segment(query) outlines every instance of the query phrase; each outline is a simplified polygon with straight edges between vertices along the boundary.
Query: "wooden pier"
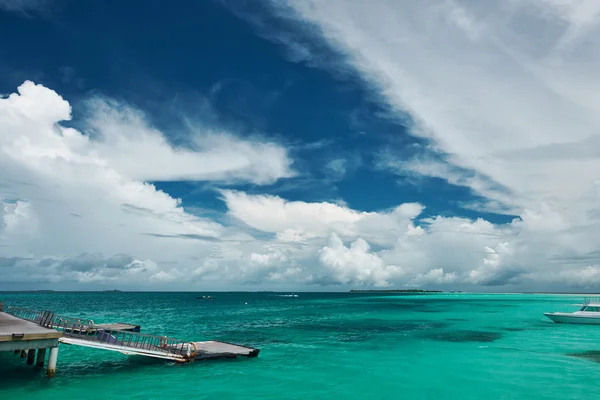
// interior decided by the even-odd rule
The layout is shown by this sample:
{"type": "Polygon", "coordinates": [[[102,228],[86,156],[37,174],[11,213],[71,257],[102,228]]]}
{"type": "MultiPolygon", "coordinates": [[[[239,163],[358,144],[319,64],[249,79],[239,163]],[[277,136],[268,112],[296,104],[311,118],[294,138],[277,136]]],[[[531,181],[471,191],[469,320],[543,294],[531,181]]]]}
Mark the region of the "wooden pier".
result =
{"type": "Polygon", "coordinates": [[[125,323],[105,324],[96,324],[91,320],[56,315],[48,311],[39,312],[21,308],[7,307],[5,312],[0,312],[0,351],[12,351],[27,350],[29,358],[35,356],[35,349],[39,349],[38,354],[38,364],[43,365],[46,348],[50,348],[47,376],[54,377],[59,343],[119,352],[128,355],[136,355],[163,359],[181,363],[187,363],[197,360],[244,357],[257,357],[260,350],[255,348],[217,341],[185,341],[167,337],[140,333],[140,326],[125,323]]]}

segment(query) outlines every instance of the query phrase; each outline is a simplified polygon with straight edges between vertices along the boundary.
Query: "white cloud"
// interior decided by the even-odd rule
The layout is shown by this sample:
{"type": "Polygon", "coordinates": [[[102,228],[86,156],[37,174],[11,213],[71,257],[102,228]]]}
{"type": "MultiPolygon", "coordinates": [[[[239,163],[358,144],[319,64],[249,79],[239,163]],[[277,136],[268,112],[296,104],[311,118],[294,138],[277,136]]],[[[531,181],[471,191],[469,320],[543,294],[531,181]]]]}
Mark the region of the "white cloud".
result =
{"type": "MultiPolygon", "coordinates": [[[[433,220],[421,242],[427,252],[405,245],[387,250],[388,263],[396,263],[398,256],[450,272],[469,264],[471,273],[457,273],[457,280],[483,284],[544,281],[544,276],[573,276],[590,274],[598,263],[596,238],[600,233],[599,214],[600,184],[600,68],[600,4],[594,0],[514,0],[494,3],[463,0],[442,0],[431,2],[380,0],[365,2],[358,0],[301,0],[297,1],[271,1],[273,11],[282,18],[300,23],[295,25],[313,40],[325,42],[339,54],[339,62],[358,72],[394,113],[407,123],[411,133],[428,141],[427,153],[406,160],[390,146],[383,154],[378,165],[402,175],[442,178],[453,184],[468,187],[486,200],[464,204],[466,208],[519,215],[522,219],[504,227],[470,221],[465,226],[487,228],[474,239],[462,234],[462,228],[452,219],[438,218],[433,220]],[[443,224],[460,232],[444,237],[439,229],[443,224]],[[449,259],[434,262],[430,252],[443,252],[449,259]],[[583,259],[590,263],[588,270],[574,265],[583,259]],[[489,241],[493,234],[506,235],[489,241]]],[[[319,66],[318,57],[307,64],[319,66]]],[[[565,284],[576,283],[577,279],[565,279],[565,284]]],[[[322,66],[330,69],[331,62],[322,66]]]]}
{"type": "Polygon", "coordinates": [[[35,231],[37,225],[35,216],[30,204],[24,201],[17,201],[14,203],[3,203],[3,229],[0,229],[0,238],[2,234],[7,235],[22,231],[28,232],[35,231]]]}
{"type": "Polygon", "coordinates": [[[146,180],[203,179],[221,182],[247,181],[260,184],[293,175],[290,159],[282,147],[260,138],[242,140],[223,132],[197,132],[192,148],[175,148],[139,111],[107,99],[91,101],[92,116],[86,123],[84,134],[59,123],[70,118],[70,105],[53,91],[27,82],[8,98],[0,100],[0,239],[0,262],[8,272],[3,278],[16,281],[108,283],[139,282],[160,285],[193,285],[199,280],[231,289],[233,283],[384,285],[482,288],[501,284],[524,290],[533,284],[576,286],[600,285],[598,238],[600,179],[600,91],[597,66],[600,60],[597,2],[556,0],[490,2],[457,1],[420,2],[416,1],[298,0],[278,9],[288,17],[315,24],[325,40],[338,50],[395,112],[413,118],[412,133],[430,140],[435,156],[402,160],[390,148],[380,164],[400,174],[436,177],[470,188],[488,200],[471,208],[494,207],[522,218],[501,226],[485,220],[421,215],[425,207],[414,202],[374,213],[356,210],[342,204],[291,201],[275,196],[222,191],[232,226],[186,212],[180,201],[148,184],[146,180]]]}
{"type": "Polygon", "coordinates": [[[311,239],[328,237],[333,232],[345,238],[355,238],[361,235],[368,240],[381,245],[393,244],[394,231],[404,230],[412,219],[422,212],[423,206],[416,203],[406,203],[386,212],[360,212],[347,207],[325,202],[321,203],[313,203],[298,201],[287,201],[277,196],[265,195],[249,195],[243,192],[229,191],[222,192],[230,214],[255,229],[276,234],[280,241],[293,242],[300,242],[311,239]]]}
{"type": "Polygon", "coordinates": [[[360,285],[389,286],[391,281],[397,281],[403,276],[404,272],[401,267],[393,265],[386,265],[379,256],[371,252],[369,244],[364,240],[359,238],[348,247],[346,247],[341,239],[334,232],[330,237],[328,245],[322,248],[318,251],[318,255],[320,263],[331,271],[331,277],[333,281],[344,284],[360,285]]]}
{"type": "Polygon", "coordinates": [[[417,274],[415,278],[408,285],[414,285],[418,286],[435,284],[436,285],[451,284],[457,281],[457,276],[455,272],[445,273],[442,268],[435,268],[425,273],[421,273],[417,274]]]}
{"type": "Polygon", "coordinates": [[[168,144],[167,140],[163,134],[149,125],[141,112],[113,101],[98,98],[90,102],[90,107],[94,110],[93,117],[88,121],[88,128],[100,136],[101,140],[94,144],[94,150],[113,167],[133,179],[144,181],[204,180],[244,181],[260,184],[274,183],[277,179],[294,176],[294,172],[290,169],[291,161],[288,157],[286,149],[276,144],[261,139],[243,140],[225,132],[196,132],[192,132],[194,139],[194,149],[176,148],[168,144]]]}
{"type": "Polygon", "coordinates": [[[251,262],[261,265],[272,265],[285,262],[288,260],[288,256],[284,252],[279,249],[275,249],[271,252],[265,253],[258,253],[252,252],[249,256],[251,262]]]}
{"type": "Polygon", "coordinates": [[[481,219],[450,218],[438,217],[420,219],[420,226],[414,225],[424,208],[418,204],[403,204],[390,211],[365,213],[329,203],[290,202],[276,196],[250,195],[241,192],[225,191],[223,195],[231,215],[255,229],[275,235],[271,246],[279,246],[267,252],[250,254],[250,260],[264,268],[275,266],[292,266],[296,263],[306,267],[296,277],[318,284],[337,284],[367,286],[381,286],[394,285],[411,287],[433,285],[449,287],[453,284],[500,285],[513,282],[514,278],[521,275],[520,269],[514,268],[520,255],[509,246],[525,249],[528,243],[521,241],[520,236],[531,229],[518,221],[501,227],[481,219]],[[370,245],[377,245],[378,249],[372,249],[370,245]]]}
{"type": "Polygon", "coordinates": [[[58,276],[62,279],[82,282],[171,281],[178,277],[192,278],[210,274],[221,265],[215,251],[251,239],[248,234],[224,226],[208,218],[190,214],[181,206],[181,201],[157,189],[144,179],[178,179],[243,180],[258,183],[272,181],[290,173],[289,160],[283,148],[265,141],[237,140],[230,134],[210,134],[205,137],[199,131],[197,142],[203,146],[194,150],[176,149],[169,145],[162,134],[149,126],[140,113],[120,104],[118,111],[110,109],[111,102],[103,102],[87,127],[102,136],[89,136],[59,123],[70,120],[71,106],[55,92],[43,86],[25,82],[17,92],[0,101],[0,259],[20,259],[13,270],[5,270],[5,280],[16,279],[17,265],[37,271],[40,279],[46,265],[46,281],[56,281],[52,276],[53,266],[63,265],[86,254],[97,254],[103,259],[118,254],[126,254],[139,262],[129,261],[128,267],[117,273],[103,265],[91,270],[64,270],[58,276]]]}
{"type": "MultiPolygon", "coordinates": [[[[600,115],[596,111],[600,106],[600,81],[597,65],[600,60],[600,27],[597,1],[510,1],[483,5],[472,1],[449,1],[423,2],[382,0],[371,2],[337,0],[287,1],[288,10],[277,2],[281,14],[316,25],[326,41],[341,52],[353,67],[381,93],[382,99],[399,112],[409,112],[416,124],[413,133],[431,139],[436,148],[449,155],[451,164],[490,179],[510,191],[511,206],[534,209],[544,202],[554,209],[568,208],[565,213],[581,214],[581,204],[591,207],[588,189],[600,179],[600,154],[582,157],[583,142],[593,140],[598,149],[600,115]],[[560,155],[547,152],[553,146],[563,150],[560,155]]],[[[456,179],[454,170],[435,168],[426,163],[418,168],[426,174],[456,179]]],[[[475,179],[464,183],[486,196],[495,197],[475,179]]]]}

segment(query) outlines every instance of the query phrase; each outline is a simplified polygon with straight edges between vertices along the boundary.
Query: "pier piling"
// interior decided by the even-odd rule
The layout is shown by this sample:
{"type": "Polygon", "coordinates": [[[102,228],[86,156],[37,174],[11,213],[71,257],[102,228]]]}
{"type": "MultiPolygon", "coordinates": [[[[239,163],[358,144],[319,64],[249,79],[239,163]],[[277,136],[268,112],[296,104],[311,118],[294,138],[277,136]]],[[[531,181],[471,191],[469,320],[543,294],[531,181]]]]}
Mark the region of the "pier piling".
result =
{"type": "Polygon", "coordinates": [[[45,358],[46,350],[45,348],[41,348],[39,349],[38,349],[36,366],[39,367],[43,367],[45,362],[45,358]]]}
{"type": "Polygon", "coordinates": [[[54,377],[56,373],[56,368],[58,356],[58,347],[54,347],[50,349],[46,376],[50,378],[54,377]]]}
{"type": "Polygon", "coordinates": [[[29,365],[33,365],[35,361],[35,356],[36,350],[34,349],[29,349],[27,352],[27,364],[29,365]]]}

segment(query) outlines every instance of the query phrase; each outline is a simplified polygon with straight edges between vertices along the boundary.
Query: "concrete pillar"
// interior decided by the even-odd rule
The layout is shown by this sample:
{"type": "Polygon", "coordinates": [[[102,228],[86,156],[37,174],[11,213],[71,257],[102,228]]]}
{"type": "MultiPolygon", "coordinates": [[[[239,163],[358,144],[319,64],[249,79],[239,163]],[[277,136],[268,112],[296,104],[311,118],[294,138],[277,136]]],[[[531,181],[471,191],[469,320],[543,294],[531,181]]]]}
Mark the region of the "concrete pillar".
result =
{"type": "Polygon", "coordinates": [[[44,366],[46,350],[45,348],[42,348],[38,349],[36,366],[38,367],[42,367],[44,366]]]}
{"type": "Polygon", "coordinates": [[[27,350],[21,350],[21,354],[20,357],[22,358],[26,358],[27,356],[27,350]]]}
{"type": "Polygon", "coordinates": [[[58,354],[58,347],[54,347],[50,349],[49,357],[47,369],[47,377],[51,378],[55,376],[58,354]]]}
{"type": "Polygon", "coordinates": [[[33,365],[35,361],[35,354],[36,350],[34,349],[29,349],[27,353],[27,364],[29,365],[33,365]]]}
{"type": "Polygon", "coordinates": [[[14,350],[13,354],[17,355],[21,353],[21,351],[19,350],[14,350]]]}

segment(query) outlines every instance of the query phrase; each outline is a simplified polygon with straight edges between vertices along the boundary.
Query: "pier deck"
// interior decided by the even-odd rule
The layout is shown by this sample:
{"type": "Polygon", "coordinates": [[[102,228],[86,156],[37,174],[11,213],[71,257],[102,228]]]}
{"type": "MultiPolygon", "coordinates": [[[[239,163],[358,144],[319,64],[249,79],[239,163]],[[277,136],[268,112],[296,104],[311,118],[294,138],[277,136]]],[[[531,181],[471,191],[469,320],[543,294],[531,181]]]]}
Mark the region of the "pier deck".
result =
{"type": "MultiPolygon", "coordinates": [[[[4,312],[0,312],[0,342],[7,342],[22,343],[31,341],[46,340],[54,341],[54,343],[57,343],[58,338],[62,336],[62,333],[55,330],[43,327],[35,323],[18,318],[4,312]]],[[[27,349],[31,347],[24,347],[27,349]]]]}

